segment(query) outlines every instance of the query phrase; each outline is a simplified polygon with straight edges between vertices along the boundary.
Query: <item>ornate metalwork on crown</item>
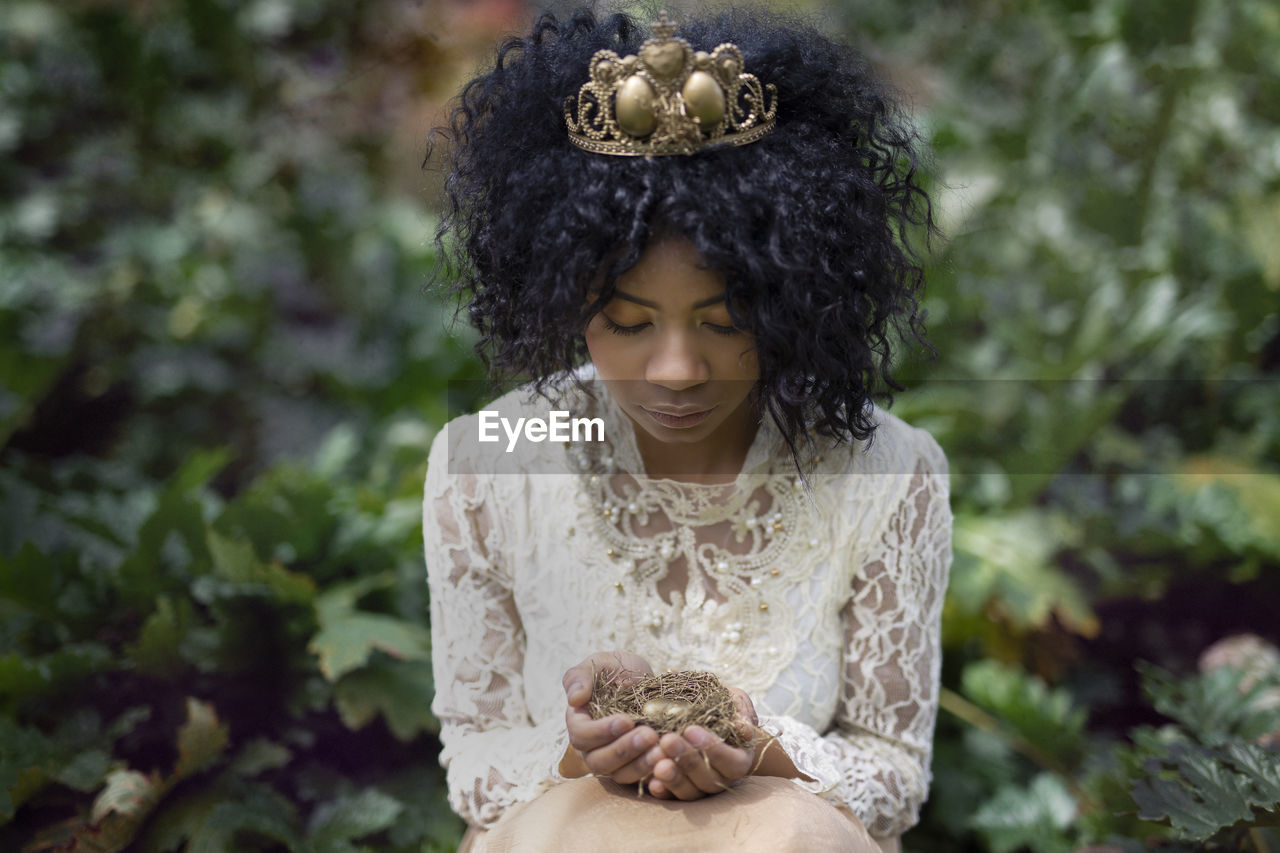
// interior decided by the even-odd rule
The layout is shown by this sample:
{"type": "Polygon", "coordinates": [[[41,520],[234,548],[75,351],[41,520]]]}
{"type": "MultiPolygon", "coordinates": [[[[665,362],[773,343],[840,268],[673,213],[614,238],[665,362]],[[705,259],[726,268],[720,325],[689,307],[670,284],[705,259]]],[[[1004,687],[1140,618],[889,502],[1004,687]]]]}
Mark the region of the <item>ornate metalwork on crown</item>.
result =
{"type": "Polygon", "coordinates": [[[590,80],[582,85],[576,98],[567,97],[564,112],[571,142],[592,153],[626,156],[646,156],[688,154],[714,147],[749,144],[765,136],[776,126],[777,91],[772,82],[766,86],[746,70],[741,50],[732,43],[723,43],[710,52],[694,51],[688,41],[674,36],[675,27],[662,12],[653,29],[655,36],[644,43],[637,54],[620,58],[613,50],[598,50],[590,61],[590,80]]]}

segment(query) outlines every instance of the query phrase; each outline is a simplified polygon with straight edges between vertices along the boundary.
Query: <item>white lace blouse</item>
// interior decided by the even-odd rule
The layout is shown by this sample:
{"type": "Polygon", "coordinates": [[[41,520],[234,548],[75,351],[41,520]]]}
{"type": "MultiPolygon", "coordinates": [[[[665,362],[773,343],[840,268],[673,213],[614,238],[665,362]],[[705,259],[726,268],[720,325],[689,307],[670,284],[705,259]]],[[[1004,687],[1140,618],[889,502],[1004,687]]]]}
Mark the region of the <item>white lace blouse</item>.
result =
{"type": "Polygon", "coordinates": [[[932,437],[877,409],[878,428],[871,444],[816,442],[803,449],[806,484],[776,429],[765,419],[734,485],[701,485],[643,477],[631,424],[589,368],[583,374],[588,394],[566,386],[556,407],[519,389],[488,406],[513,423],[518,416],[547,418],[554,408],[604,420],[604,442],[519,441],[510,453],[502,428],[497,443],[481,443],[476,414],[452,420],[433,442],[423,501],[438,720],[451,807],[470,823],[488,828],[507,810],[564,780],[556,769],[567,747],[562,673],[592,652],[624,649],[642,655],[656,670],[706,669],[752,696],[761,721],[809,780],[795,783],[855,812],[874,837],[896,836],[914,824],[927,793],[940,668],[939,624],[951,553],[946,459],[932,437]]]}

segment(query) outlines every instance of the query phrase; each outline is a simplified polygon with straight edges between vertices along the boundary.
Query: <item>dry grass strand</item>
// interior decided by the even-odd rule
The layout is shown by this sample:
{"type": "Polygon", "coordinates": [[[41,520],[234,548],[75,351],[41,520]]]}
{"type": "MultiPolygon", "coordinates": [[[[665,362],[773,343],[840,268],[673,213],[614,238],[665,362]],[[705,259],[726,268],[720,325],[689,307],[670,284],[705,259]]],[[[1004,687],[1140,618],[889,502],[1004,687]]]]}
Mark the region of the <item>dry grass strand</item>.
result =
{"type": "Polygon", "coordinates": [[[597,672],[588,708],[593,718],[598,719],[619,713],[627,715],[638,725],[648,725],[658,733],[681,732],[691,725],[697,725],[711,732],[730,745],[740,748],[749,747],[754,741],[737,726],[738,710],[729,691],[713,673],[693,671],[670,672],[633,681],[624,680],[615,669],[597,672]]]}

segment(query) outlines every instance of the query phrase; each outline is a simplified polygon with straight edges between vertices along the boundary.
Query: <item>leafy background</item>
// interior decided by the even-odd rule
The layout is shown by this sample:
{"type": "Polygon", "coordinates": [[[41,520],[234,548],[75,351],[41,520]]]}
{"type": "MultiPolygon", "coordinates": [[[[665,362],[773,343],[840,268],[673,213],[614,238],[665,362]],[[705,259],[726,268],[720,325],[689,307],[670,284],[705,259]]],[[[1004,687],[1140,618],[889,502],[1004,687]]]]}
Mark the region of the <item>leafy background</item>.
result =
{"type": "MultiPolygon", "coordinates": [[[[418,512],[427,446],[447,415],[447,382],[480,376],[467,331],[435,293],[427,293],[438,171],[420,168],[426,135],[450,95],[532,11],[522,1],[13,0],[0,9],[0,849],[13,850],[452,850],[463,828],[444,803],[432,695],[418,512]]],[[[929,306],[939,359],[904,363],[911,387],[893,410],[936,434],[952,460],[956,559],[943,627],[947,652],[931,799],[906,848],[924,851],[1280,849],[1280,636],[1280,61],[1280,12],[1268,0],[1042,0],[1024,5],[998,0],[834,0],[812,10],[863,50],[908,94],[936,154],[937,209],[947,235],[931,259],[929,306]]]]}

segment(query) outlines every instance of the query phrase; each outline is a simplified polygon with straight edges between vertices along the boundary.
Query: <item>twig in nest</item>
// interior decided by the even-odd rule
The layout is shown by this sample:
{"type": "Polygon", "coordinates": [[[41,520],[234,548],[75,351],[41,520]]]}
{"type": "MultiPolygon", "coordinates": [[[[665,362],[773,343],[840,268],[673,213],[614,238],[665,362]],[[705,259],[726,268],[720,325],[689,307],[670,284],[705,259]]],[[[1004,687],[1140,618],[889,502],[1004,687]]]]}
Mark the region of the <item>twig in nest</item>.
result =
{"type": "Polygon", "coordinates": [[[730,745],[741,748],[751,745],[754,739],[742,732],[736,723],[738,711],[731,694],[713,673],[689,671],[667,673],[624,684],[615,670],[597,672],[588,709],[595,720],[619,713],[627,715],[638,725],[648,725],[658,733],[681,732],[691,725],[697,725],[711,732],[730,745]]]}

